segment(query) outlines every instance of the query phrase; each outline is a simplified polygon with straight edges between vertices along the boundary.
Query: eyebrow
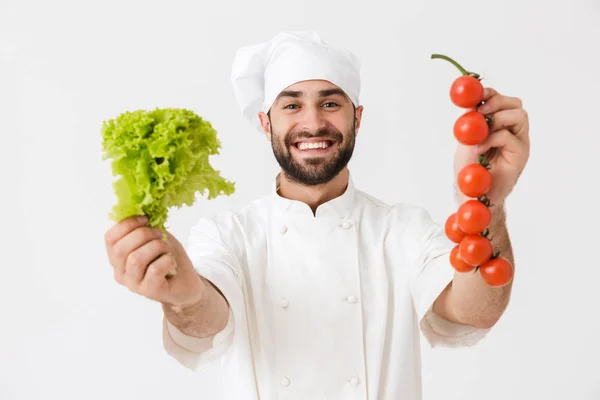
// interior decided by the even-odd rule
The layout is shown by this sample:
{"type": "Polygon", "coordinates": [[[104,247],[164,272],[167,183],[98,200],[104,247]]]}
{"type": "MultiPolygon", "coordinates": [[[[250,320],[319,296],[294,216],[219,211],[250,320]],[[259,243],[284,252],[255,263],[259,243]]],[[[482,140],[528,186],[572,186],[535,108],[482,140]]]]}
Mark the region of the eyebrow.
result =
{"type": "Polygon", "coordinates": [[[297,91],[285,90],[287,91],[282,91],[277,97],[278,99],[286,97],[297,98],[302,97],[303,93],[302,91],[297,91]]]}
{"type": "MultiPolygon", "coordinates": [[[[332,88],[330,89],[325,89],[318,92],[319,97],[323,98],[324,97],[328,97],[334,95],[339,95],[345,98],[347,97],[345,92],[338,88],[332,88]]],[[[304,96],[304,91],[299,91],[287,90],[281,92],[277,98],[278,99],[285,98],[283,97],[298,98],[304,96]]]]}
{"type": "Polygon", "coordinates": [[[339,95],[343,97],[347,97],[345,92],[342,90],[338,88],[331,88],[333,89],[328,89],[319,91],[319,96],[322,97],[328,97],[334,95],[339,95]]]}

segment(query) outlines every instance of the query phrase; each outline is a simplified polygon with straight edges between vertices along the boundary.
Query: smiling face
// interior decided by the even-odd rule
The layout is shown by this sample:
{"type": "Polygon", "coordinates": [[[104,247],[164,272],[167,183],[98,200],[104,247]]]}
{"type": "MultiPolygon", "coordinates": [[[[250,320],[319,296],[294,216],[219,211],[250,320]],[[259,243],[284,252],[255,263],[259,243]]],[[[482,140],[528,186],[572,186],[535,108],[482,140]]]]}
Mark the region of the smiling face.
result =
{"type": "Polygon", "coordinates": [[[259,115],[264,131],[271,142],[274,155],[287,178],[295,182],[308,186],[324,184],[334,178],[346,167],[352,156],[362,113],[362,106],[355,108],[352,102],[340,88],[327,81],[319,80],[298,82],[282,91],[273,104],[268,115],[263,113],[259,115]]]}

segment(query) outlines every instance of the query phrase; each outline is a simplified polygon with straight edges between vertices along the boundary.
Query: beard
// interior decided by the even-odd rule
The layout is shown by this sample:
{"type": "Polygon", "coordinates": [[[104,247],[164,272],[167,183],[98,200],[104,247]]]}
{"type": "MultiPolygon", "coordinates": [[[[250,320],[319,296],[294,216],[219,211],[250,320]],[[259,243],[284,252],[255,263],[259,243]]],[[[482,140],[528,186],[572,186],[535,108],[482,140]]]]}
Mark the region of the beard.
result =
{"type": "Polygon", "coordinates": [[[352,156],[355,144],[355,125],[353,124],[345,139],[339,130],[325,128],[313,133],[304,131],[300,132],[292,132],[286,136],[282,143],[277,133],[272,128],[272,148],[274,155],[284,174],[289,180],[307,186],[311,186],[320,185],[328,182],[337,176],[348,164],[352,156]],[[295,142],[301,139],[308,139],[310,138],[322,138],[325,140],[333,141],[332,145],[337,143],[337,150],[333,156],[329,158],[321,157],[305,158],[301,161],[294,158],[291,149],[295,142]]]}

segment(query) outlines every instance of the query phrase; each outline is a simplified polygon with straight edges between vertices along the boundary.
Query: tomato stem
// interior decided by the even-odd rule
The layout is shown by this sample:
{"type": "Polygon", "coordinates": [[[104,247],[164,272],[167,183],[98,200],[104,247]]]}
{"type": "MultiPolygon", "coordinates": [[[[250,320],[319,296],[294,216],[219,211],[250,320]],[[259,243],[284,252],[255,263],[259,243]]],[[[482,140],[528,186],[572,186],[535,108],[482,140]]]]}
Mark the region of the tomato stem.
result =
{"type": "Polygon", "coordinates": [[[462,74],[462,75],[466,75],[474,77],[478,79],[480,78],[479,74],[473,73],[466,70],[459,64],[455,61],[449,57],[444,55],[438,54],[432,54],[431,59],[442,59],[447,61],[453,64],[462,74]]]}
{"type": "Polygon", "coordinates": [[[486,121],[486,122],[488,125],[488,127],[491,127],[493,123],[493,117],[490,115],[485,115],[484,117],[486,121]]]}
{"type": "Polygon", "coordinates": [[[486,206],[488,207],[492,206],[489,204],[491,203],[489,199],[486,194],[483,194],[483,195],[477,198],[477,200],[486,206]]]}
{"type": "Polygon", "coordinates": [[[478,156],[478,160],[479,164],[489,170],[490,168],[490,164],[488,159],[485,154],[482,154],[478,156]]]}

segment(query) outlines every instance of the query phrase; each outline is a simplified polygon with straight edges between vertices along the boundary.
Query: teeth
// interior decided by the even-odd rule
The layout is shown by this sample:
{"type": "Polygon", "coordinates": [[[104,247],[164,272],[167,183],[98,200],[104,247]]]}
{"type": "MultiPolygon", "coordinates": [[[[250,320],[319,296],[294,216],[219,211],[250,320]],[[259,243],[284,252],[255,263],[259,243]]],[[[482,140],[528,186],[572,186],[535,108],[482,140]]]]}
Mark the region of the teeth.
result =
{"type": "Polygon", "coordinates": [[[327,142],[312,142],[310,143],[304,142],[298,144],[298,148],[301,150],[314,149],[324,149],[330,146],[328,144],[327,142]]]}

